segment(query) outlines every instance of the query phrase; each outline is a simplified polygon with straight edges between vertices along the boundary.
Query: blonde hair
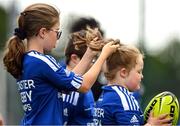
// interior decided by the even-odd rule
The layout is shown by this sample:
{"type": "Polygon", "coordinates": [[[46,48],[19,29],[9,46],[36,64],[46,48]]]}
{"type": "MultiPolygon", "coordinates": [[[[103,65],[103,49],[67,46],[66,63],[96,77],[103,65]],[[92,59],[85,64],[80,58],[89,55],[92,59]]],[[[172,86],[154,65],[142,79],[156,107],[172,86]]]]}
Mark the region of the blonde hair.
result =
{"type": "Polygon", "coordinates": [[[110,80],[114,79],[115,75],[119,69],[124,67],[125,68],[129,71],[128,72],[137,64],[137,58],[140,56],[144,57],[144,56],[140,51],[139,49],[134,46],[127,45],[123,45],[121,44],[117,51],[112,54],[112,55],[107,58],[106,63],[106,69],[105,74],[104,72],[106,78],[109,80],[110,80]]]}
{"type": "Polygon", "coordinates": [[[33,4],[29,6],[22,12],[21,13],[18,19],[18,28],[15,29],[14,37],[13,35],[7,42],[6,49],[5,47],[4,57],[3,59],[4,65],[9,73],[16,78],[18,78],[21,76],[22,72],[22,64],[23,56],[26,50],[25,47],[25,43],[22,42],[24,41],[22,40],[31,38],[32,36],[36,36],[41,28],[44,28],[42,27],[49,29],[54,26],[58,21],[59,23],[59,13],[54,7],[47,4],[40,3],[34,4],[33,4]]]}

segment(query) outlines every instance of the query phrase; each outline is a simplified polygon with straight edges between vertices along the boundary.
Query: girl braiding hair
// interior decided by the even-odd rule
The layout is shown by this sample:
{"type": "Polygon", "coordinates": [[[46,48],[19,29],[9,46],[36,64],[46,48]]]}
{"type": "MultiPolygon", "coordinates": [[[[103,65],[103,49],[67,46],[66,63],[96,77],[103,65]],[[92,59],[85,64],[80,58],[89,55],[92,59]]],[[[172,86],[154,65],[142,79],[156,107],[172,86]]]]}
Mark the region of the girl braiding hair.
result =
{"type": "MultiPolygon", "coordinates": [[[[98,59],[88,71],[87,70],[88,67],[97,53],[92,50],[88,48],[77,66],[71,71],[66,70],[58,63],[54,57],[50,55],[46,55],[45,52],[50,52],[54,47],[55,49],[57,40],[59,39],[61,35],[59,13],[53,6],[46,4],[40,3],[29,5],[21,14],[18,19],[18,27],[14,31],[14,35],[8,40],[3,60],[5,67],[10,74],[16,78],[17,82],[16,82],[21,99],[22,104],[24,112],[24,116],[22,120],[21,125],[63,125],[63,107],[62,94],[65,90],[65,92],[76,91],[84,93],[88,91],[92,86],[97,78],[97,77],[106,58],[118,48],[118,45],[114,45],[114,42],[110,42],[104,46],[100,55],[98,59]]],[[[93,42],[96,42],[96,38],[93,38],[93,42]]]]}
{"type": "Polygon", "coordinates": [[[105,40],[101,35],[100,30],[99,32],[98,28],[95,28],[93,29],[88,26],[87,26],[86,30],[81,30],[77,32],[72,33],[70,37],[70,39],[74,40],[73,41],[74,46],[75,44],[75,49],[78,50],[82,48],[80,47],[86,46],[90,48],[95,51],[101,51],[104,46],[105,45],[109,42],[113,41],[115,45],[116,44],[119,44],[120,42],[120,41],[118,38],[117,40],[109,39],[105,40]]]}

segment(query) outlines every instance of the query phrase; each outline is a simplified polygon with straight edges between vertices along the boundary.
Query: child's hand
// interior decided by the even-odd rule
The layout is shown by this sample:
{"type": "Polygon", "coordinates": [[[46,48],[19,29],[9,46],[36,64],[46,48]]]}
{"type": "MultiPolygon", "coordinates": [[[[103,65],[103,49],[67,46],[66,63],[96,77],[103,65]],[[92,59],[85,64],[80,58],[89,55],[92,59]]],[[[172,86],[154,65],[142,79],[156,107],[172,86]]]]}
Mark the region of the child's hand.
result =
{"type": "Polygon", "coordinates": [[[104,57],[105,55],[105,59],[106,58],[110,55],[117,50],[120,45],[115,42],[116,41],[113,41],[109,42],[103,47],[102,52],[101,52],[104,57]]]}
{"type": "Polygon", "coordinates": [[[167,114],[163,114],[157,117],[154,117],[153,112],[150,112],[150,114],[149,118],[147,122],[147,125],[153,126],[154,125],[159,125],[163,126],[161,125],[166,126],[171,126],[172,125],[171,121],[172,123],[172,118],[166,117],[169,115],[167,114]]]}

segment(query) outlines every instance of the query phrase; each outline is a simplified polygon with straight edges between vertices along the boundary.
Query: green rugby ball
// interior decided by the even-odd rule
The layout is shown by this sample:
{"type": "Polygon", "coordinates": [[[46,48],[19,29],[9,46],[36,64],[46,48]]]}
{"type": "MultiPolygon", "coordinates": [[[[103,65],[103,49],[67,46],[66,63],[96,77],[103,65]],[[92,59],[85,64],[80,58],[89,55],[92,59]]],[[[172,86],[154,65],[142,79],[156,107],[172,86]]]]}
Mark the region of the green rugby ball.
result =
{"type": "Polygon", "coordinates": [[[149,103],[145,109],[144,114],[144,118],[145,122],[147,122],[151,109],[153,112],[155,117],[156,117],[162,114],[168,114],[168,116],[173,118],[172,125],[177,125],[179,116],[179,103],[177,98],[173,93],[166,91],[164,92],[163,92],[157,95],[153,98],[152,99],[149,103]]]}

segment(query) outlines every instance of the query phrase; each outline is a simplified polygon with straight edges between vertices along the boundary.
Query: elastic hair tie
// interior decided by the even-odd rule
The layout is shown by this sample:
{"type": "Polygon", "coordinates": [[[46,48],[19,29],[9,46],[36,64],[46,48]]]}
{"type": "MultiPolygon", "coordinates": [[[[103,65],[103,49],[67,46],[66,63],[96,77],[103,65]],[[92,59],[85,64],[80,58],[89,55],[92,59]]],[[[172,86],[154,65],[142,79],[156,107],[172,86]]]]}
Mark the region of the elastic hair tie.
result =
{"type": "Polygon", "coordinates": [[[26,33],[24,32],[25,31],[19,28],[15,28],[14,31],[14,35],[15,35],[21,39],[22,40],[24,40],[26,37],[26,33]]]}

